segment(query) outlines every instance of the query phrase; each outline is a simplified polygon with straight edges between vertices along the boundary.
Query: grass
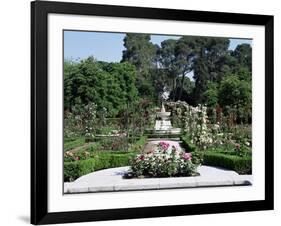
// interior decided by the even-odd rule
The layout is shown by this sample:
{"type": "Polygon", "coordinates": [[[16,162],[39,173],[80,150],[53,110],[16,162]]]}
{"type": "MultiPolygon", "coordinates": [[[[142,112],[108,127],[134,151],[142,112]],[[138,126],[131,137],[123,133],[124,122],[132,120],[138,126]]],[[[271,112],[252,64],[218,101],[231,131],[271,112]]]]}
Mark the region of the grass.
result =
{"type": "Polygon", "coordinates": [[[67,151],[77,147],[82,146],[85,144],[85,138],[83,137],[78,137],[80,138],[76,138],[75,140],[69,140],[65,139],[64,142],[64,151],[67,151]]]}

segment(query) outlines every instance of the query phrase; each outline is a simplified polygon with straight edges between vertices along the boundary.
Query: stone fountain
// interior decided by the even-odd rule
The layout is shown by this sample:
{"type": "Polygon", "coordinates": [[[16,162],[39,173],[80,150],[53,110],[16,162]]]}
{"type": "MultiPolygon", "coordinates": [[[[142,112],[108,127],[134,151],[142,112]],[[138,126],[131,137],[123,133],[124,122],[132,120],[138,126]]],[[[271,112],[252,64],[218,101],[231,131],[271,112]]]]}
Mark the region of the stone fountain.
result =
{"type": "Polygon", "coordinates": [[[161,111],[156,113],[157,119],[155,123],[155,127],[154,128],[156,133],[159,134],[180,134],[181,129],[179,128],[173,128],[171,124],[170,118],[171,112],[167,112],[163,103],[162,102],[161,111]]]}

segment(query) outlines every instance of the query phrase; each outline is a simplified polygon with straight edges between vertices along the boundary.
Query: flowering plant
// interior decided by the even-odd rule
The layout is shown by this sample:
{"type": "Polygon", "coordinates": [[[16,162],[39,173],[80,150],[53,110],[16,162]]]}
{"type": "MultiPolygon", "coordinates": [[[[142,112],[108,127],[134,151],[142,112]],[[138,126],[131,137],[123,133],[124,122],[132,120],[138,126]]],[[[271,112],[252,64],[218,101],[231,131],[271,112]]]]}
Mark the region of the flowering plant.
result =
{"type": "Polygon", "coordinates": [[[76,152],[66,151],[64,154],[64,162],[69,162],[83,160],[87,159],[93,156],[94,155],[87,151],[80,151],[76,152]]]}
{"type": "Polygon", "coordinates": [[[140,177],[165,177],[188,176],[192,176],[197,175],[197,168],[200,164],[194,164],[192,161],[192,154],[184,152],[179,146],[177,142],[167,142],[163,141],[158,143],[157,147],[153,149],[146,153],[138,155],[133,159],[131,167],[131,172],[133,176],[140,177]]]}

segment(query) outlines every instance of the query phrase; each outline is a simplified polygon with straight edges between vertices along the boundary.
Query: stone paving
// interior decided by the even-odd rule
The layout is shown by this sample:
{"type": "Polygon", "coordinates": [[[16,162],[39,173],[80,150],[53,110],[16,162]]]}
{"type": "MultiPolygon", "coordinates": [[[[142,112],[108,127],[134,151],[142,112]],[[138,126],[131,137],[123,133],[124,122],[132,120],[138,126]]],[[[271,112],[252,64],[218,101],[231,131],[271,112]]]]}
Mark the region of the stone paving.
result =
{"type": "Polygon", "coordinates": [[[117,191],[140,190],[162,189],[177,188],[211,187],[214,186],[227,186],[250,185],[252,184],[252,175],[240,175],[233,171],[215,167],[205,166],[203,165],[197,169],[201,176],[185,177],[157,178],[131,179],[124,179],[123,175],[129,170],[129,166],[123,167],[113,168],[102,170],[85,175],[77,179],[76,181],[64,183],[64,193],[84,193],[88,192],[117,191]]]}

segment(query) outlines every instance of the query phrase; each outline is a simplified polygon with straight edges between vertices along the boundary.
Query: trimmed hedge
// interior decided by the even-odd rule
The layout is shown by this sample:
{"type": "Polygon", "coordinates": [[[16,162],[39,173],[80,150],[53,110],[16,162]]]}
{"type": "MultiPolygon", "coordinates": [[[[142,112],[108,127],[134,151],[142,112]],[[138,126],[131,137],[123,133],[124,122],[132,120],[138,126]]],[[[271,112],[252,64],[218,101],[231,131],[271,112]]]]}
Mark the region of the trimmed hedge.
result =
{"type": "MultiPolygon", "coordinates": [[[[228,150],[220,149],[216,150],[200,151],[196,145],[192,144],[187,136],[181,136],[182,146],[186,151],[196,153],[203,153],[203,164],[207,165],[214,166],[222,167],[228,169],[233,170],[240,174],[251,174],[252,172],[252,162],[251,153],[249,152],[240,152],[241,156],[238,155],[237,152],[228,150]]],[[[200,160],[200,155],[199,158],[200,160]]]]}
{"type": "Polygon", "coordinates": [[[137,142],[130,147],[130,151],[137,152],[142,151],[142,148],[143,150],[145,143],[146,145],[147,140],[147,136],[141,136],[137,142]]]}
{"type": "Polygon", "coordinates": [[[142,136],[135,144],[130,147],[130,150],[126,151],[106,151],[98,152],[91,158],[84,160],[74,161],[68,162],[64,162],[64,181],[73,181],[78,178],[84,175],[98,170],[117,167],[126,166],[130,165],[130,160],[138,153],[142,150],[147,140],[147,136],[142,136]]]}
{"type": "Polygon", "coordinates": [[[181,136],[180,134],[172,134],[166,133],[168,134],[145,134],[147,137],[152,138],[177,138],[181,136]]]}
{"type": "Polygon", "coordinates": [[[191,144],[190,139],[186,136],[181,136],[182,146],[185,150],[185,151],[189,152],[193,152],[198,151],[198,149],[196,145],[195,144],[191,144]]]}
{"type": "Polygon", "coordinates": [[[216,166],[217,166],[233,170],[240,174],[251,174],[252,172],[252,160],[251,156],[243,156],[227,155],[227,154],[214,151],[205,151],[204,154],[203,161],[205,165],[216,166]]]}
{"type": "Polygon", "coordinates": [[[78,178],[86,174],[88,174],[95,171],[103,169],[110,168],[125,166],[129,165],[131,159],[137,154],[132,152],[124,154],[119,154],[118,152],[114,153],[110,152],[103,152],[98,154],[95,157],[84,160],[69,162],[65,162],[64,165],[64,181],[73,181],[78,178]]]}

